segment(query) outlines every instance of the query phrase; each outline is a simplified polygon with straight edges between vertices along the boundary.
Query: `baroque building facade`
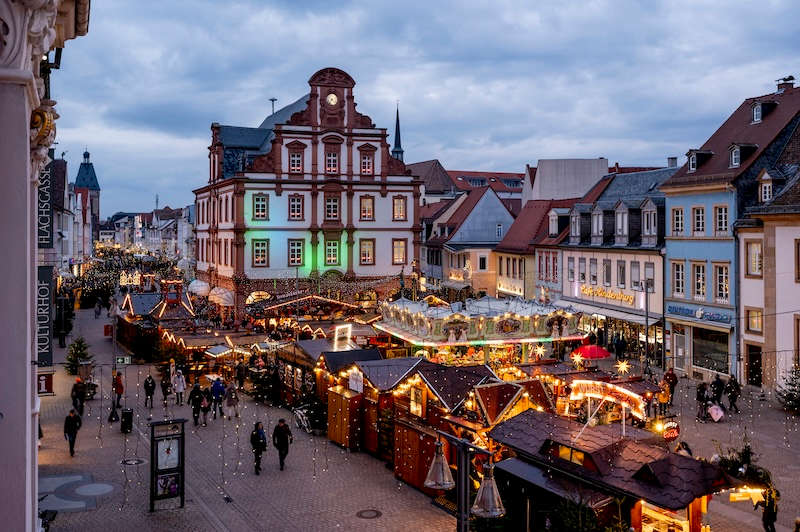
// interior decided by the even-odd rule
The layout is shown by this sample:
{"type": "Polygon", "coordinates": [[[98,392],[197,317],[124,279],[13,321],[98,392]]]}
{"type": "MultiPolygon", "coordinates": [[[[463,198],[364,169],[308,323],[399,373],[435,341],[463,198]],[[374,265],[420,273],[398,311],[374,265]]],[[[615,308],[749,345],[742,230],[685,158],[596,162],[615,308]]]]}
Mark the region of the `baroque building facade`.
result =
{"type": "MultiPolygon", "coordinates": [[[[353,88],[356,82],[346,73],[335,68],[323,68],[309,79],[310,93],[267,117],[257,129],[211,124],[212,140],[209,150],[209,184],[195,190],[197,278],[215,289],[239,311],[253,292],[266,292],[274,297],[309,289],[354,292],[369,286],[381,291],[403,272],[409,273],[418,264],[421,230],[418,222],[421,184],[398,158],[390,154],[386,128],[377,128],[369,117],[357,111],[353,88]]],[[[395,141],[394,153],[402,149],[395,141]]],[[[399,137],[399,122],[394,136],[399,137]]]]}

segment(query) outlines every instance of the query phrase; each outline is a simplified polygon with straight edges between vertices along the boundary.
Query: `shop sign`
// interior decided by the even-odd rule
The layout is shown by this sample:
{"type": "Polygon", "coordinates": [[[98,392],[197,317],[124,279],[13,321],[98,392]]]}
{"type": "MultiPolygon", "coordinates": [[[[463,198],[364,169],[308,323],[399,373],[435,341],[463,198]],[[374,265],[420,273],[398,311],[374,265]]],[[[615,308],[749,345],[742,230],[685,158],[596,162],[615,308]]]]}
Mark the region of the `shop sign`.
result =
{"type": "Polygon", "coordinates": [[[700,319],[708,321],[730,324],[732,320],[732,315],[727,313],[713,312],[707,311],[703,308],[695,309],[672,304],[667,305],[667,312],[674,315],[683,316],[696,319],[700,319]]]}
{"type": "Polygon", "coordinates": [[[580,291],[582,295],[593,297],[598,297],[621,302],[632,306],[634,302],[634,296],[632,295],[626,294],[620,291],[613,291],[604,287],[600,286],[581,285],[580,291]]]}
{"type": "MultiPolygon", "coordinates": [[[[52,161],[42,169],[39,176],[39,184],[37,188],[37,207],[36,211],[37,223],[37,245],[38,249],[53,248],[53,213],[52,180],[52,161]]],[[[51,149],[51,158],[52,160],[53,154],[51,149]]]]}
{"type": "Polygon", "coordinates": [[[645,419],[644,405],[644,401],[641,396],[614,384],[606,382],[589,380],[574,380],[570,386],[571,390],[569,399],[573,401],[580,400],[588,397],[603,400],[622,405],[630,409],[631,413],[640,419],[645,419]]]}
{"type": "Polygon", "coordinates": [[[679,437],[680,433],[680,428],[678,423],[674,421],[671,421],[664,424],[662,435],[665,441],[670,442],[674,441],[679,437]]]}
{"type": "Polygon", "coordinates": [[[55,395],[54,390],[53,381],[54,383],[54,370],[48,371],[41,372],[37,374],[37,395],[42,396],[50,396],[55,395]]]}
{"type": "Polygon", "coordinates": [[[53,272],[53,266],[39,266],[37,273],[36,300],[36,355],[39,366],[52,366],[53,352],[52,340],[53,338],[53,318],[52,314],[53,288],[52,278],[53,272]]]}

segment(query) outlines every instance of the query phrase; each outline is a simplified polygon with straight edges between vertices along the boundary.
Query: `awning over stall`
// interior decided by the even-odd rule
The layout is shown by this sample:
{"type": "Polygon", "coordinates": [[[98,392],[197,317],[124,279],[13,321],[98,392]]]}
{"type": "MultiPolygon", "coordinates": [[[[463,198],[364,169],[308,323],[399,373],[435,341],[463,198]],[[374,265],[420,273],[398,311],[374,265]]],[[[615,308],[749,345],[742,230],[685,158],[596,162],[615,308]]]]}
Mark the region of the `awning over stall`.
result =
{"type": "Polygon", "coordinates": [[[189,284],[188,289],[189,292],[199,296],[208,296],[210,291],[210,287],[208,283],[198,279],[195,279],[189,284]]]}
{"type": "MultiPolygon", "coordinates": [[[[588,314],[595,314],[606,317],[618,319],[645,325],[645,316],[639,314],[626,312],[587,304],[564,300],[555,303],[555,305],[567,309],[571,309],[576,312],[582,312],[588,314]]],[[[654,312],[649,313],[649,326],[655,325],[662,317],[662,315],[654,312]]]]}
{"type": "Polygon", "coordinates": [[[208,294],[209,300],[222,306],[226,307],[230,307],[234,306],[234,294],[229,290],[219,287],[214,287],[208,294]]]}

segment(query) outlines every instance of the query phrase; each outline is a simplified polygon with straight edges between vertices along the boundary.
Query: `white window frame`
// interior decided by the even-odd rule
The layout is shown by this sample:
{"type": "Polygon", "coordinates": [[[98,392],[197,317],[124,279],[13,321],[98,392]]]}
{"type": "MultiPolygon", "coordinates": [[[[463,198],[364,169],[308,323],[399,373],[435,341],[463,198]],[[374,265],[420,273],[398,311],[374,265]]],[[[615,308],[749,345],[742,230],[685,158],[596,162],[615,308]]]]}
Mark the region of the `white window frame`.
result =
{"type": "Polygon", "coordinates": [[[631,285],[631,289],[636,290],[641,288],[641,267],[640,262],[636,261],[631,261],[630,266],[631,285]]]}
{"type": "Polygon", "coordinates": [[[253,196],[253,214],[252,216],[254,220],[269,220],[269,196],[265,194],[257,194],[253,196]]]}
{"type": "Polygon", "coordinates": [[[771,200],[773,196],[773,184],[770,182],[765,182],[761,184],[760,190],[760,194],[761,202],[763,203],[771,200]]]}
{"type": "Polygon", "coordinates": [[[672,235],[681,235],[685,232],[684,208],[672,208],[672,235]]]}
{"type": "Polygon", "coordinates": [[[407,221],[408,217],[407,216],[407,196],[394,196],[392,199],[392,221],[407,221]]]}
{"type": "Polygon", "coordinates": [[[558,216],[554,214],[553,214],[549,216],[549,234],[552,236],[557,235],[558,231],[558,216]]]}
{"type": "Polygon", "coordinates": [[[589,267],[590,271],[589,273],[590,285],[598,285],[598,264],[596,258],[591,258],[589,262],[589,267]]]}
{"type": "Polygon", "coordinates": [[[300,239],[290,239],[287,243],[287,247],[288,265],[292,267],[303,266],[303,254],[304,241],[300,239]]]}
{"type": "Polygon", "coordinates": [[[253,257],[252,264],[255,267],[269,267],[269,239],[254,239],[252,242],[253,257]]]}
{"type": "Polygon", "coordinates": [[[730,153],[729,166],[732,168],[737,168],[740,166],[741,158],[741,152],[740,147],[736,146],[730,149],[730,153]]]}
{"type": "Polygon", "coordinates": [[[395,239],[392,243],[392,264],[396,265],[407,264],[407,240],[403,239],[395,239]],[[397,254],[398,248],[398,244],[400,244],[402,249],[402,260],[398,260],[398,256],[397,254]]]}
{"type": "Polygon", "coordinates": [[[697,158],[696,154],[691,154],[688,158],[688,162],[687,164],[688,168],[688,172],[695,172],[697,168],[697,158]]]}
{"type": "Polygon", "coordinates": [[[339,264],[339,240],[325,240],[325,261],[326,265],[331,266],[339,264]]]}
{"type": "Polygon", "coordinates": [[[502,239],[503,229],[503,225],[502,223],[498,223],[497,225],[496,223],[496,238],[502,239]]]}
{"type": "Polygon", "coordinates": [[[692,264],[693,288],[692,295],[694,300],[703,301],[706,299],[706,265],[701,263],[699,264],[692,264]]]}
{"type": "Polygon", "coordinates": [[[762,118],[762,107],[760,103],[758,103],[753,106],[752,111],[752,119],[753,123],[757,123],[761,122],[762,118]]]}
{"type": "Polygon", "coordinates": [[[705,217],[705,207],[692,207],[692,229],[693,235],[698,236],[703,236],[705,233],[706,222],[705,217]]]}
{"type": "Polygon", "coordinates": [[[719,205],[714,208],[715,212],[715,234],[720,235],[725,235],[729,233],[728,206],[724,205],[719,205]]]}
{"type": "Polygon", "coordinates": [[[586,264],[586,258],[580,257],[578,263],[579,263],[578,274],[578,279],[580,283],[585,283],[587,279],[586,264]]]}
{"type": "Polygon", "coordinates": [[[602,213],[592,213],[592,236],[603,236],[602,217],[602,213]]]}
{"type": "Polygon", "coordinates": [[[339,173],[339,153],[332,151],[326,151],[325,159],[325,163],[326,173],[330,174],[334,174],[339,173]]]}
{"type": "Polygon", "coordinates": [[[374,155],[370,153],[363,153],[361,156],[360,166],[361,168],[361,174],[366,175],[374,175],[374,155]]]}
{"type": "Polygon", "coordinates": [[[680,262],[672,262],[673,297],[685,297],[685,264],[680,262]]]}
{"type": "Polygon", "coordinates": [[[620,288],[626,288],[626,270],[627,272],[626,263],[624,260],[617,260],[617,286],[620,288]]]}
{"type": "Polygon", "coordinates": [[[303,152],[289,152],[289,173],[299,173],[303,171],[303,152]]]}
{"type": "Polygon", "coordinates": [[[340,219],[340,214],[339,210],[340,204],[340,198],[336,196],[325,196],[325,220],[331,221],[340,219]]]}
{"type": "Polygon", "coordinates": [[[761,277],[763,274],[763,243],[760,241],[750,241],[745,243],[747,264],[746,265],[746,275],[753,277],[761,277]]]}
{"type": "Polygon", "coordinates": [[[578,237],[580,235],[579,220],[579,216],[575,215],[570,215],[570,236],[574,237],[578,237]]]}
{"type": "Polygon", "coordinates": [[[575,280],[575,262],[574,257],[568,257],[568,281],[572,282],[573,281],[575,280]]]}
{"type": "Polygon", "coordinates": [[[376,239],[361,239],[359,242],[360,265],[375,265],[375,251],[376,239]]]}
{"type": "Polygon", "coordinates": [[[304,219],[304,200],[302,196],[298,195],[289,195],[289,220],[295,221],[304,219]]]}
{"type": "Polygon", "coordinates": [[[729,280],[729,269],[728,265],[718,264],[713,265],[714,270],[715,284],[715,298],[716,302],[726,304],[728,303],[730,298],[729,280]]]}

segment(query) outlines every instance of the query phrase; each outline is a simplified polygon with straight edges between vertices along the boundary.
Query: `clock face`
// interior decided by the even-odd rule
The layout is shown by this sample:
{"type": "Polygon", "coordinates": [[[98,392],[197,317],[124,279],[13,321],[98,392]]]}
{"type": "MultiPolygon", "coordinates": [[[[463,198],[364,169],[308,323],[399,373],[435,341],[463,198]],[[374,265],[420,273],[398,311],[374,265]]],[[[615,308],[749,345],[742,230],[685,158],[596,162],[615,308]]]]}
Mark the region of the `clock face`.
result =
{"type": "Polygon", "coordinates": [[[158,461],[157,465],[159,470],[171,469],[179,466],[179,441],[176,437],[175,439],[164,439],[158,441],[157,456],[158,461]]]}
{"type": "Polygon", "coordinates": [[[335,106],[337,104],[338,100],[337,96],[335,94],[331,93],[329,94],[328,94],[326,98],[326,102],[331,106],[335,106]]]}

